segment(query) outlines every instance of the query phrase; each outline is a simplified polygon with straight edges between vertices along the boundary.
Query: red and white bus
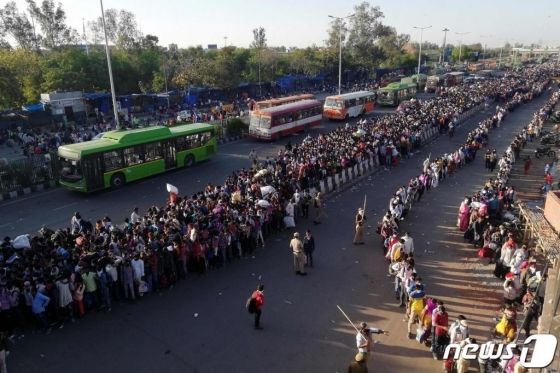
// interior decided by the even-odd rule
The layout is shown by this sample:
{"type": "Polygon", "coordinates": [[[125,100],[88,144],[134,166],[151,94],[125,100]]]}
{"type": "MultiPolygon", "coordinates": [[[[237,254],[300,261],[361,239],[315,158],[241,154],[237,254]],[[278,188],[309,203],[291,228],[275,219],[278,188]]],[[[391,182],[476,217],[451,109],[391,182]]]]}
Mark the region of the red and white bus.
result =
{"type": "Polygon", "coordinates": [[[302,95],[297,95],[274,99],[264,101],[260,101],[255,104],[256,110],[260,110],[264,109],[292,103],[304,100],[312,100],[316,97],[312,94],[300,94],[302,95]]]}
{"type": "Polygon", "coordinates": [[[351,117],[356,117],[360,115],[366,114],[374,110],[375,98],[375,92],[362,91],[326,97],[323,114],[325,118],[345,120],[351,117]]]}
{"type": "Polygon", "coordinates": [[[284,136],[299,132],[306,132],[312,127],[320,124],[322,119],[322,103],[317,100],[306,100],[261,110],[256,110],[251,113],[251,118],[249,128],[249,136],[255,138],[267,140],[279,139],[284,136]]]}

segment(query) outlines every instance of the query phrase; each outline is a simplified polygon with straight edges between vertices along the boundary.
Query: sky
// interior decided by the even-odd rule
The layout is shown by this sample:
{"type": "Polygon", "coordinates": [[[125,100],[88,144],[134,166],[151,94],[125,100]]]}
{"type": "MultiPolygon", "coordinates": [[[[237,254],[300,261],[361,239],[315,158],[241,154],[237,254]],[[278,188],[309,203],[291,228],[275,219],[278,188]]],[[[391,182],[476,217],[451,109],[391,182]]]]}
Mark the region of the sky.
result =
{"type": "MultiPolygon", "coordinates": [[[[248,47],[252,40],[252,29],[260,27],[266,28],[267,45],[304,48],[313,44],[320,46],[324,44],[331,19],[329,15],[343,17],[353,13],[353,6],[359,4],[360,0],[349,1],[329,0],[201,0],[168,0],[157,2],[142,0],[103,0],[104,8],[125,9],[134,13],[144,35],[149,34],[158,36],[161,45],[177,44],[181,48],[198,45],[216,44],[221,48],[225,43],[239,47],[248,47]]],[[[423,31],[422,40],[443,45],[444,28],[451,30],[447,33],[447,43],[457,45],[462,37],[462,44],[481,43],[489,48],[498,47],[504,42],[560,46],[560,0],[534,0],[529,2],[520,0],[472,0],[468,1],[448,0],[415,1],[411,0],[377,0],[369,3],[379,6],[385,16],[383,23],[396,28],[398,33],[410,34],[412,41],[419,41],[421,32],[413,27],[432,27],[423,31]],[[461,37],[456,33],[468,33],[461,37]]],[[[62,3],[67,16],[67,23],[82,33],[82,19],[95,20],[101,13],[99,1],[69,0],[54,0],[62,3]]],[[[15,0],[20,11],[26,9],[25,0],[15,0]]]]}

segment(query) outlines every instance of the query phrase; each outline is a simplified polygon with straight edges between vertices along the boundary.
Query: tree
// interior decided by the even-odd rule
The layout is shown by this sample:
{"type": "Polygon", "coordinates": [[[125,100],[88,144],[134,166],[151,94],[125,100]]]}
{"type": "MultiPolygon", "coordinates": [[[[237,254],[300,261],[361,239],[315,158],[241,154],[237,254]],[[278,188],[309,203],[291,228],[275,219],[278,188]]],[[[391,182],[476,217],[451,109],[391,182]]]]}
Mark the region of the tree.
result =
{"type": "Polygon", "coordinates": [[[462,45],[461,47],[457,47],[453,49],[452,54],[452,58],[459,63],[461,63],[464,61],[473,61],[474,59],[473,51],[470,47],[466,45],[462,45]],[[458,60],[460,56],[461,60],[458,60]]]}
{"type": "Polygon", "coordinates": [[[91,44],[95,45],[99,45],[103,43],[104,41],[104,34],[103,30],[102,21],[101,24],[98,20],[96,21],[88,21],[87,25],[88,25],[87,41],[91,44]]]}
{"type": "Polygon", "coordinates": [[[357,65],[368,70],[373,70],[383,60],[383,54],[381,49],[378,44],[379,39],[383,36],[390,34],[391,28],[384,26],[381,21],[384,17],[379,7],[370,5],[367,1],[353,7],[355,16],[350,19],[350,30],[347,44],[350,50],[352,56],[357,65]]]}
{"type": "MultiPolygon", "coordinates": [[[[129,50],[137,46],[142,37],[141,33],[139,30],[135,15],[133,13],[126,10],[119,10],[112,8],[105,10],[105,28],[107,32],[107,37],[109,41],[120,49],[129,50]]],[[[90,29],[97,39],[100,35],[103,39],[103,21],[101,17],[99,17],[96,22],[87,23],[90,25],[90,29]]],[[[152,38],[150,42],[155,41],[152,38]]]]}
{"type": "Polygon", "coordinates": [[[402,58],[406,53],[404,47],[409,44],[410,36],[406,34],[402,34],[398,35],[395,29],[393,28],[390,33],[381,37],[379,41],[380,46],[384,56],[384,65],[388,67],[395,67],[399,66],[402,58]]]}
{"type": "Polygon", "coordinates": [[[31,23],[24,12],[20,13],[15,3],[16,2],[10,2],[5,5],[3,9],[0,9],[0,35],[10,35],[15,41],[19,47],[27,50],[38,49],[38,40],[36,40],[34,31],[31,23]]]}
{"type": "Polygon", "coordinates": [[[266,30],[262,27],[258,27],[260,28],[253,29],[253,41],[251,45],[252,48],[261,50],[267,47],[266,30]]]}
{"type": "Polygon", "coordinates": [[[38,7],[34,0],[26,0],[28,5],[28,9],[31,14],[37,21],[41,27],[42,32],[44,33],[43,44],[46,48],[52,49],[56,49],[60,46],[66,44],[75,44],[79,41],[79,36],[76,30],[70,27],[65,24],[66,18],[65,12],[62,8],[62,4],[55,5],[53,0],[43,0],[40,7],[38,7]]]}
{"type": "Polygon", "coordinates": [[[144,49],[157,49],[159,41],[158,37],[153,35],[147,34],[146,36],[141,38],[141,48],[144,49]]]}

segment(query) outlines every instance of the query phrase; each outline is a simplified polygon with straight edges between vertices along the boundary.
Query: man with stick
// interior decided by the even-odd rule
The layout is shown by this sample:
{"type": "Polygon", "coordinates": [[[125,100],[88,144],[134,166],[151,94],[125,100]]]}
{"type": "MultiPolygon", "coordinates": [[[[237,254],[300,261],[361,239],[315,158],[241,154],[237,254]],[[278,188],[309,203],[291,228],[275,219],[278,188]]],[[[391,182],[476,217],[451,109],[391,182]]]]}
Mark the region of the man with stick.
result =
{"type": "Polygon", "coordinates": [[[357,332],[356,339],[358,353],[363,355],[366,364],[370,354],[374,343],[372,338],[372,334],[383,334],[388,337],[389,331],[376,328],[370,328],[364,321],[360,325],[360,329],[359,331],[349,318],[338,305],[337,307],[354,328],[357,332]]]}
{"type": "Polygon", "coordinates": [[[353,242],[355,245],[364,244],[363,239],[363,224],[365,219],[366,221],[365,210],[367,200],[367,196],[365,196],[364,201],[364,207],[359,209],[357,214],[355,218],[356,230],[356,231],[353,242]]]}

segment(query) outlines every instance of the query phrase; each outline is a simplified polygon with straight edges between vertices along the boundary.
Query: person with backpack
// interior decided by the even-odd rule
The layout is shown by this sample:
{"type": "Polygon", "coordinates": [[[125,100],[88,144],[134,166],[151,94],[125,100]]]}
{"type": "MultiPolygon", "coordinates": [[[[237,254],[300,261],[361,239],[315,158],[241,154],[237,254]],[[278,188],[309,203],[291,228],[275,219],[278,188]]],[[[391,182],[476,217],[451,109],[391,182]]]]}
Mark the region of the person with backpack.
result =
{"type": "Polygon", "coordinates": [[[253,292],[252,296],[248,299],[247,304],[247,309],[249,313],[255,315],[254,328],[258,330],[264,329],[260,325],[260,321],[262,310],[263,305],[264,306],[264,284],[259,284],[256,291],[253,292]]]}

